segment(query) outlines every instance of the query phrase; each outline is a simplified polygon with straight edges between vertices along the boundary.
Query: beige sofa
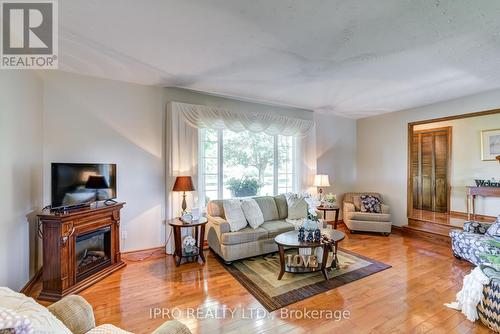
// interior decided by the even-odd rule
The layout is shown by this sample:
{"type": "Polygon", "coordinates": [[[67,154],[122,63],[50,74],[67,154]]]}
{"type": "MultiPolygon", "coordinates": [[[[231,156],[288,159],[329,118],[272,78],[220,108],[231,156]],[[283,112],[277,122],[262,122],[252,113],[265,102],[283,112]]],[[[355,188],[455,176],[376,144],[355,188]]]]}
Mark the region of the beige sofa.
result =
{"type": "MultiPolygon", "coordinates": [[[[85,299],[77,295],[70,295],[51,305],[46,308],[38,303],[33,299],[4,287],[0,287],[0,309],[6,309],[10,311],[14,311],[16,315],[26,317],[29,321],[33,333],[82,334],[129,334],[131,333],[109,324],[96,326],[95,320],[92,307],[85,299]]],[[[183,324],[175,320],[171,320],[166,322],[155,330],[152,334],[191,334],[190,330],[183,324]]],[[[0,329],[0,334],[11,333],[8,329],[4,330],[0,329]]]]}
{"type": "Polygon", "coordinates": [[[286,199],[284,195],[277,196],[269,196],[253,197],[259,206],[263,214],[265,223],[255,229],[248,226],[237,232],[231,232],[229,224],[225,219],[223,204],[225,200],[214,200],[209,202],[207,208],[207,215],[208,219],[207,228],[208,229],[207,236],[209,247],[223,259],[227,263],[240,259],[279,251],[274,239],[278,234],[294,230],[294,225],[285,221],[288,215],[288,207],[286,199]]]}
{"type": "Polygon", "coordinates": [[[354,200],[354,196],[367,195],[371,195],[378,198],[382,204],[382,196],[378,193],[345,193],[343,201],[343,219],[345,224],[350,231],[360,231],[379,232],[387,236],[391,233],[391,228],[392,226],[390,210],[388,205],[381,204],[381,213],[375,213],[361,212],[358,206],[357,209],[354,200]]]}

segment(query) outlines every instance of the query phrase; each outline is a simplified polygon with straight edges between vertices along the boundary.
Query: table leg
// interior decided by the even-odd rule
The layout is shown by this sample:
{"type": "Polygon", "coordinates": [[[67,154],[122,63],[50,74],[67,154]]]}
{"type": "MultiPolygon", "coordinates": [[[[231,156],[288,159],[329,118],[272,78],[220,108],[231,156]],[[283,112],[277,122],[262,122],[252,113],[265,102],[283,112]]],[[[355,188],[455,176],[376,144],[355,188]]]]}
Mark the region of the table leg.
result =
{"type": "Polygon", "coordinates": [[[282,280],[281,279],[285,272],[285,253],[284,248],[282,245],[278,245],[279,251],[280,261],[281,269],[280,267],[280,272],[278,276],[278,280],[282,280]]]}
{"type": "Polygon", "coordinates": [[[339,217],[339,213],[340,209],[336,209],[338,210],[335,210],[335,218],[334,225],[334,229],[337,229],[337,226],[339,217]]]}
{"type": "Polygon", "coordinates": [[[328,245],[324,244],[322,248],[323,248],[323,256],[321,264],[321,270],[325,278],[325,280],[328,280],[328,276],[326,268],[328,257],[329,252],[328,249],[328,245]]]}
{"type": "Polygon", "coordinates": [[[338,262],[337,251],[338,247],[337,242],[333,242],[332,246],[333,258],[332,264],[332,268],[338,268],[338,262]]]}
{"type": "Polygon", "coordinates": [[[173,227],[174,231],[174,238],[175,250],[176,262],[176,266],[179,266],[181,262],[182,258],[182,250],[181,235],[181,231],[180,227],[176,226],[173,227]]]}
{"type": "Polygon", "coordinates": [[[200,225],[199,242],[197,238],[197,241],[199,249],[199,256],[204,264],[206,262],[203,251],[204,242],[205,230],[205,225],[200,225]]]}
{"type": "Polygon", "coordinates": [[[475,205],[475,203],[476,195],[472,195],[472,218],[475,222],[476,220],[475,205]]]}

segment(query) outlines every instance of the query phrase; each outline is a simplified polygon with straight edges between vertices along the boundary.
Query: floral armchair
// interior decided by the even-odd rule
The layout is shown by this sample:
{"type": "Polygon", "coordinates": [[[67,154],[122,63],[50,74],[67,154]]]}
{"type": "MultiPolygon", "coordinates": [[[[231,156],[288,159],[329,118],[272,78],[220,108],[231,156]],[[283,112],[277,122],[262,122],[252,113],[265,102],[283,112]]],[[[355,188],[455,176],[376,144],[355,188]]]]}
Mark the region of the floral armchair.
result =
{"type": "Polygon", "coordinates": [[[465,222],[462,230],[452,230],[449,234],[451,238],[453,255],[459,259],[464,259],[476,265],[480,265],[489,261],[484,256],[493,255],[500,255],[500,249],[489,242],[489,240],[500,240],[498,239],[500,228],[500,219],[499,217],[495,223],[483,223],[472,221],[465,222]]]}

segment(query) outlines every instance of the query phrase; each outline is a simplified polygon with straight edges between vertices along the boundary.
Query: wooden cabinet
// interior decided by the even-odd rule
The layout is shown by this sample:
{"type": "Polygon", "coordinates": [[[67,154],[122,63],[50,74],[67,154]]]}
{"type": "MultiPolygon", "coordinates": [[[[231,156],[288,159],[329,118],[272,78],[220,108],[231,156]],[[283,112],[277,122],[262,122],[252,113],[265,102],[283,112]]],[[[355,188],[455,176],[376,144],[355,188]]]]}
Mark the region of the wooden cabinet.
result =
{"type": "Polygon", "coordinates": [[[449,194],[450,190],[449,179],[449,174],[451,150],[451,127],[416,131],[413,133],[411,149],[411,170],[413,189],[412,188],[413,208],[418,209],[436,212],[447,212],[449,209],[449,194]]]}
{"type": "Polygon", "coordinates": [[[121,261],[120,244],[120,211],[125,203],[118,203],[107,206],[103,205],[96,208],[87,208],[64,212],[59,214],[52,213],[39,215],[43,233],[43,287],[38,299],[53,301],[61,299],[65,295],[77,293],[126,265],[121,261]],[[87,257],[88,249],[78,250],[77,245],[79,240],[84,241],[92,237],[95,238],[94,244],[102,243],[103,249],[98,252],[94,249],[89,250],[98,255],[94,266],[85,266],[85,271],[80,270],[82,259],[78,258],[77,253],[83,251],[87,257]],[[102,231],[102,236],[97,232],[102,231]]]}

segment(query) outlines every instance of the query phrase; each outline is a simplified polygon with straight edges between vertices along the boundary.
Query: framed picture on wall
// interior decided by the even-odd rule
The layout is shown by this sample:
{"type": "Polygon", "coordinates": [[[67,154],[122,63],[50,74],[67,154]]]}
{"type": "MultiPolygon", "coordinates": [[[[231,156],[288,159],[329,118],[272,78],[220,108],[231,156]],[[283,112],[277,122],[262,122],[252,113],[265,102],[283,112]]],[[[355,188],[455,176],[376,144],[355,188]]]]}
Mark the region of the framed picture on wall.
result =
{"type": "Polygon", "coordinates": [[[496,160],[496,156],[500,156],[500,129],[495,129],[491,130],[485,130],[481,131],[481,159],[484,161],[489,161],[496,160]]]}

